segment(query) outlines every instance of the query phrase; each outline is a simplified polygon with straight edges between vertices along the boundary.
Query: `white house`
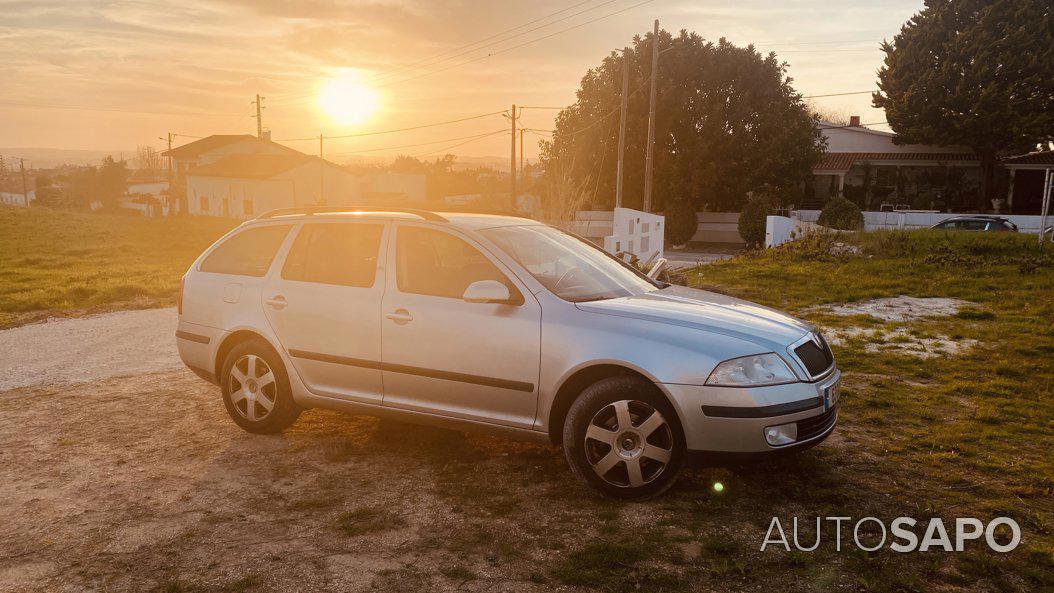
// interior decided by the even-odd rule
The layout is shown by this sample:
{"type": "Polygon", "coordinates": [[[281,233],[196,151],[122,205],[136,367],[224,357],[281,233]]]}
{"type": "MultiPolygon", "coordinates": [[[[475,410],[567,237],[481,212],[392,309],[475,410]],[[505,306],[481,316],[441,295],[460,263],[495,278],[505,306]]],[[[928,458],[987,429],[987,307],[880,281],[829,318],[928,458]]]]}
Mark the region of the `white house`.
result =
{"type": "Polygon", "coordinates": [[[422,205],[426,200],[426,181],[423,175],[379,171],[358,175],[335,163],[305,154],[263,138],[247,135],[212,135],[161,154],[172,159],[175,176],[173,191],[180,192],[181,208],[190,214],[248,218],[272,209],[317,204],[359,206],[396,205],[422,205]]]}
{"type": "MultiPolygon", "coordinates": [[[[978,184],[979,162],[971,149],[959,146],[937,146],[894,143],[895,134],[861,127],[859,116],[852,116],[849,126],[821,122],[821,132],[827,141],[827,153],[813,169],[813,199],[809,205],[820,206],[829,196],[842,194],[878,209],[883,203],[912,205],[913,202],[925,201],[943,191],[941,199],[949,204],[962,196],[974,195],[978,184]]],[[[928,204],[914,204],[919,207],[928,207],[928,204]]]]}
{"type": "Polygon", "coordinates": [[[250,218],[271,209],[317,204],[340,205],[362,205],[361,180],[339,165],[303,154],[289,154],[240,154],[228,156],[207,164],[190,169],[185,175],[185,182],[188,212],[192,214],[244,218],[250,218]]]}

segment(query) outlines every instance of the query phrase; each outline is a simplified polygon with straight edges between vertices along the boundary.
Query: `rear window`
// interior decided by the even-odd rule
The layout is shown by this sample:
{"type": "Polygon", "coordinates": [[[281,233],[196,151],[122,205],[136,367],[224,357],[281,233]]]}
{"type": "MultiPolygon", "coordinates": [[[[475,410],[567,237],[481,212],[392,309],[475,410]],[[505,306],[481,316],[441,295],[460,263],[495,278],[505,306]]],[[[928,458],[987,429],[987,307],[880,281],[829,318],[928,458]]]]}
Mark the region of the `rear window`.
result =
{"type": "Polygon", "coordinates": [[[265,275],[278,249],[291,227],[290,225],[271,225],[247,229],[230,237],[210,253],[201,264],[199,270],[203,272],[260,277],[265,275]]]}
{"type": "Polygon", "coordinates": [[[347,223],[325,224],[307,224],[301,229],[286,258],[281,278],[298,281],[366,288],[373,286],[377,271],[377,263],[383,226],[374,224],[353,224],[347,223]]]}

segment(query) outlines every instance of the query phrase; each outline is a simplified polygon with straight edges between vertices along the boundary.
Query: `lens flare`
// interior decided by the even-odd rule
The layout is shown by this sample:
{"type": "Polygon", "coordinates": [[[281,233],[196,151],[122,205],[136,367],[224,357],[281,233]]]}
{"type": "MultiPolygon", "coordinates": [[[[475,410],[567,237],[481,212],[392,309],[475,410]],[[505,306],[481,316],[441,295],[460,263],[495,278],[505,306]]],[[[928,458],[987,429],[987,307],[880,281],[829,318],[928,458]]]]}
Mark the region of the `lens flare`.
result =
{"type": "Polygon", "coordinates": [[[712,487],[714,491],[719,493],[724,491],[724,485],[720,482],[715,482],[712,487]]]}

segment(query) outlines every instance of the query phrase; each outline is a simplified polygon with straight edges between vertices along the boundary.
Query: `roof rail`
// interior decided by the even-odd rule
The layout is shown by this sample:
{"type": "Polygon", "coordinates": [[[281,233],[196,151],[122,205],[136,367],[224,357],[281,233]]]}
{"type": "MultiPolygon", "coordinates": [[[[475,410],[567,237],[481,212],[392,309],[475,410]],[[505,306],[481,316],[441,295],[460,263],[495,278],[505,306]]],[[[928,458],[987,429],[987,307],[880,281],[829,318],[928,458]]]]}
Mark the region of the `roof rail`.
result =
{"type": "Polygon", "coordinates": [[[372,212],[379,213],[390,212],[416,215],[425,220],[439,222],[449,222],[448,219],[432,211],[419,209],[405,208],[390,208],[347,206],[302,206],[304,207],[281,208],[268,211],[260,215],[257,219],[267,219],[279,216],[294,215],[310,215],[328,213],[355,213],[360,212],[367,213],[372,212]]]}

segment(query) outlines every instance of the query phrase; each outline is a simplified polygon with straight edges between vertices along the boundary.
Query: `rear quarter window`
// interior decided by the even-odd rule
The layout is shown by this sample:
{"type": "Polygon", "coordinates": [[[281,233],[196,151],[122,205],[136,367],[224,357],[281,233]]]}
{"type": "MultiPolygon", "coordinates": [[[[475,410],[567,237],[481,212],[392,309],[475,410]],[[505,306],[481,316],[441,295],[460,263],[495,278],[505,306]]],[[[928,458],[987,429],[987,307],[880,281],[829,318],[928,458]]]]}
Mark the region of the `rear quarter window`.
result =
{"type": "Polygon", "coordinates": [[[260,277],[266,274],[277,251],[292,225],[270,225],[247,229],[230,237],[212,251],[199,266],[200,272],[260,277]]]}

